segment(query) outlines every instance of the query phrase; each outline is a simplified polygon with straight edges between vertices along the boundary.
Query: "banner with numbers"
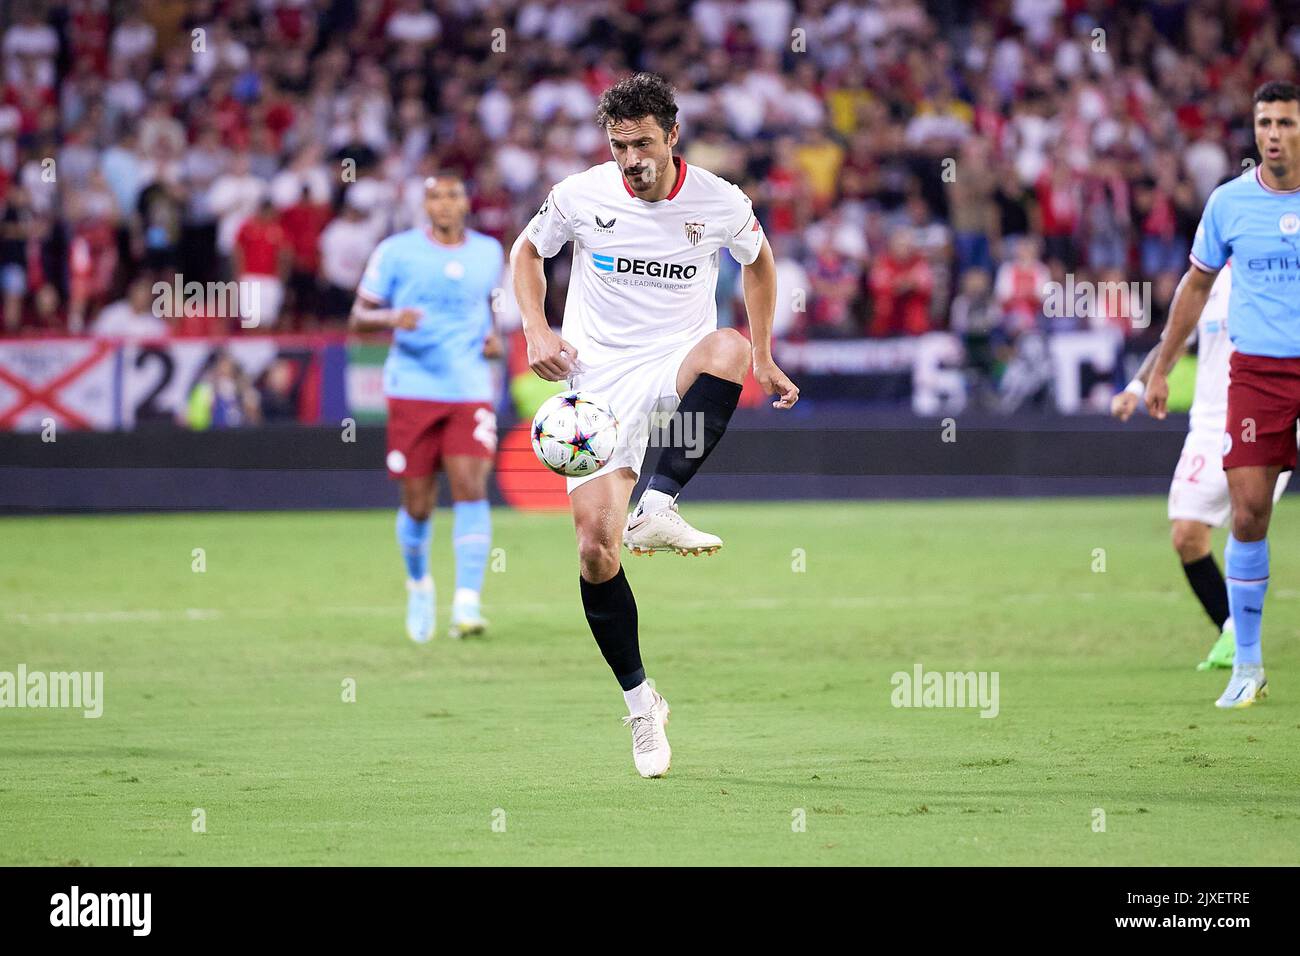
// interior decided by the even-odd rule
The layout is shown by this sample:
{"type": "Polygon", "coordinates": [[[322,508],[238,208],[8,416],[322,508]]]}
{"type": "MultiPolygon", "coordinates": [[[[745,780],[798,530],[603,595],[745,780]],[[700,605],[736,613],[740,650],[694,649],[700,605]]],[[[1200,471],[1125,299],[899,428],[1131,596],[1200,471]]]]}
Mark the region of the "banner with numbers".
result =
{"type": "MultiPolygon", "coordinates": [[[[384,338],[352,338],[338,334],[147,340],[48,339],[0,341],[0,431],[38,431],[44,427],[103,430],[130,429],[155,422],[197,427],[188,407],[197,387],[210,381],[220,356],[229,356],[246,386],[257,390],[269,407],[274,401],[283,422],[286,403],[293,409],[292,419],[304,424],[336,425],[349,416],[360,424],[381,424],[386,417],[382,370],[388,344],[384,338]]],[[[779,365],[797,381],[806,400],[910,407],[918,415],[958,414],[967,407],[966,351],[960,336],[940,332],[914,338],[778,342],[774,351],[779,365]]],[[[1067,413],[1103,411],[1120,373],[1121,338],[1110,330],[1090,330],[1026,338],[997,386],[1010,414],[1033,394],[1046,394],[1058,412],[1067,413]]]]}
{"type": "Polygon", "coordinates": [[[182,338],[164,340],[54,339],[0,342],[0,431],[38,431],[54,422],[56,428],[116,430],[157,423],[187,424],[187,409],[197,386],[211,379],[219,356],[228,356],[245,387],[257,391],[260,398],[290,407],[293,419],[303,424],[336,424],[348,415],[345,382],[347,359],[342,337],[290,336],[250,336],[226,339],[182,338]]]}

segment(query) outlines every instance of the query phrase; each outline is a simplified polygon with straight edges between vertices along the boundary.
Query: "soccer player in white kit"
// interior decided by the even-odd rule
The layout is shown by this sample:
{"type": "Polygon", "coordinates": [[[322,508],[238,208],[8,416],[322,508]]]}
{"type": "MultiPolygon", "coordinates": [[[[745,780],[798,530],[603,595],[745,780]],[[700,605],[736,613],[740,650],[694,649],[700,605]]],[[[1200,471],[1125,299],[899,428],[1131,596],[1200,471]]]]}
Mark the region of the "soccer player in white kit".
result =
{"type": "Polygon", "coordinates": [[[621,422],[619,447],[598,472],[568,482],[580,560],[580,589],[586,617],[596,642],[624,692],[636,768],[643,777],[663,776],[672,756],[665,732],[669,705],[647,681],[639,650],[636,603],[620,562],[620,540],[634,553],[710,554],[722,546],[721,538],[692,528],[677,512],[676,497],[721,437],[738,402],[747,369],[782,410],[795,405],[799,390],[771,359],[771,332],[776,298],[776,270],[772,253],[748,199],[737,187],[672,155],[679,138],[674,92],[663,78],[642,72],[621,81],[601,95],[597,119],[608,135],[613,159],[558,183],[512,248],[511,264],[532,370],[546,381],[567,381],[604,399],[621,422]],[[734,329],[717,329],[715,286],[723,248],[743,266],[743,290],[753,344],[734,329]],[[648,445],[651,416],[671,411],[701,442],[667,444],[635,512],[626,514],[648,445]],[[544,314],[545,279],[542,262],[573,242],[572,265],[561,335],[551,330],[544,314]]]}
{"type": "MultiPolygon", "coordinates": [[[[1229,487],[1221,462],[1228,400],[1229,362],[1233,349],[1228,330],[1231,261],[1215,279],[1194,333],[1198,344],[1195,392],[1189,415],[1189,430],[1170,486],[1168,508],[1173,545],[1181,560],[1188,582],[1221,634],[1206,659],[1198,663],[1198,670],[1232,667],[1236,647],[1226,585],[1211,550],[1211,528],[1224,527],[1231,514],[1229,487]]],[[[1127,422],[1144,394],[1146,382],[1159,350],[1158,344],[1147,356],[1132,382],[1112,399],[1111,414],[1127,422]]],[[[1274,493],[1275,503],[1285,491],[1291,472],[1280,474],[1274,493]]]]}

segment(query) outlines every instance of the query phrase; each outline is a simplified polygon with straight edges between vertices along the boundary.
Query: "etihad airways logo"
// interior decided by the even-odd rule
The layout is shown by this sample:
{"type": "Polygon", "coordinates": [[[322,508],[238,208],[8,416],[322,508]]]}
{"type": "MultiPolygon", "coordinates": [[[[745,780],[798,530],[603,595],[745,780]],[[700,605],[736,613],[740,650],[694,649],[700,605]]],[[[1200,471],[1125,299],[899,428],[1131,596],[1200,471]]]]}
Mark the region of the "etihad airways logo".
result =
{"type": "Polygon", "coordinates": [[[698,266],[693,264],[685,265],[667,262],[625,258],[592,253],[593,266],[600,272],[621,275],[644,276],[667,279],[690,280],[697,274],[698,266]]]}
{"type": "Polygon", "coordinates": [[[1300,270],[1300,255],[1295,256],[1271,256],[1247,258],[1246,263],[1248,269],[1255,272],[1262,271],[1293,271],[1300,270]]]}

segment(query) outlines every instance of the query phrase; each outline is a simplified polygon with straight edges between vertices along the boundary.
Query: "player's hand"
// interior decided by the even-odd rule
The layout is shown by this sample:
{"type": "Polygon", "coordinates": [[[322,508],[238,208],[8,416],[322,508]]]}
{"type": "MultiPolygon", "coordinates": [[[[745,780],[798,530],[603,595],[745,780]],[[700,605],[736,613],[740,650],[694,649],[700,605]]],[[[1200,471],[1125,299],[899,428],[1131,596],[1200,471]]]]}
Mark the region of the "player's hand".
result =
{"type": "Polygon", "coordinates": [[[397,314],[394,321],[394,328],[404,330],[414,330],[418,325],[420,318],[420,310],[413,308],[407,307],[398,310],[397,314]]]}
{"type": "Polygon", "coordinates": [[[484,341],[482,352],[483,357],[489,359],[496,359],[501,357],[503,353],[502,343],[500,337],[494,332],[488,334],[484,341]]]}
{"type": "Polygon", "coordinates": [[[1166,376],[1153,372],[1147,384],[1145,394],[1146,407],[1151,417],[1161,420],[1165,419],[1167,414],[1168,384],[1166,376]]]}
{"type": "Polygon", "coordinates": [[[1124,390],[1113,396],[1110,409],[1111,416],[1123,422],[1127,422],[1135,412],[1138,404],[1138,396],[1132,392],[1124,390]]]}
{"type": "Polygon", "coordinates": [[[764,362],[756,362],[754,366],[755,379],[766,394],[779,396],[772,406],[779,409],[789,409],[797,403],[799,395],[799,389],[771,359],[764,362]]]}
{"type": "Polygon", "coordinates": [[[577,349],[550,329],[546,328],[530,334],[526,333],[528,358],[531,370],[541,378],[547,381],[560,381],[566,379],[572,372],[577,356],[577,349]]]}

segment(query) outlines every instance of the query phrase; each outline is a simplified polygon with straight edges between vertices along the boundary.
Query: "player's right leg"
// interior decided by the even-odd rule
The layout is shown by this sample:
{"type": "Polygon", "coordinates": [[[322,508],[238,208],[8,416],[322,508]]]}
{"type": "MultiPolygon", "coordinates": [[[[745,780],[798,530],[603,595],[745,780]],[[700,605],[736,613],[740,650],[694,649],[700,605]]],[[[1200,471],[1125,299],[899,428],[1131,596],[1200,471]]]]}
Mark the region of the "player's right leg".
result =
{"type": "Polygon", "coordinates": [[[397,539],[407,571],[408,602],[406,624],[408,636],[419,644],[431,639],[435,622],[436,596],[428,559],[433,510],[436,502],[436,477],[440,461],[439,438],[446,407],[443,403],[390,397],[388,401],[387,452],[386,462],[390,477],[401,481],[401,505],[397,513],[396,529],[397,539]]]}
{"type": "Polygon", "coordinates": [[[669,715],[668,703],[648,684],[640,654],[636,603],[620,561],[620,540],[628,504],[638,475],[630,468],[619,468],[575,486],[570,493],[580,564],[580,589],[586,619],[601,652],[622,689],[630,716],[624,720],[632,729],[634,764],[643,777],[661,777],[669,768],[672,754],[664,731],[669,715]]]}
{"type": "Polygon", "coordinates": [[[1261,638],[1262,614],[1269,581],[1270,567],[1267,535],[1278,481],[1282,472],[1295,469],[1297,453],[1296,421],[1300,411],[1300,381],[1293,362],[1235,353],[1231,359],[1223,459],[1231,499],[1232,527],[1224,554],[1230,607],[1237,639],[1232,680],[1215,704],[1221,708],[1246,707],[1266,695],[1267,682],[1262,661],[1261,638]]]}
{"type": "Polygon", "coordinates": [[[429,547],[432,525],[432,514],[436,499],[436,475],[428,475],[402,479],[402,502],[397,515],[396,530],[398,542],[407,571],[408,602],[406,624],[408,636],[419,644],[430,641],[434,628],[436,603],[434,585],[429,569],[429,547]]]}

